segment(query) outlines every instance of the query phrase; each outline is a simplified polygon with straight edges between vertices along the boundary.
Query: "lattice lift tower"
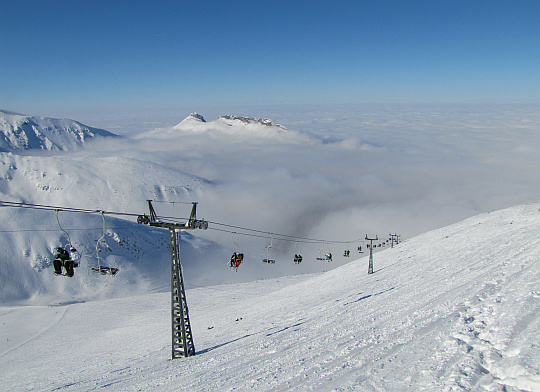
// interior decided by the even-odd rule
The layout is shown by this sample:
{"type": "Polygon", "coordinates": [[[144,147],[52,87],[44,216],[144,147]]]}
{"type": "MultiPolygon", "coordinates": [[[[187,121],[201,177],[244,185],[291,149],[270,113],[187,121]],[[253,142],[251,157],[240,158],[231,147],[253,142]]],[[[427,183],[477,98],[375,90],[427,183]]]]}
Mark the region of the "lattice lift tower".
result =
{"type": "Polygon", "coordinates": [[[152,200],[147,200],[150,212],[150,216],[144,215],[139,216],[137,220],[138,224],[148,224],[151,226],[169,229],[170,246],[171,256],[171,316],[172,338],[172,359],[195,355],[195,350],[188,312],[188,308],[185,293],[180,256],[179,241],[179,232],[183,230],[208,229],[208,222],[196,219],[196,212],[197,202],[192,202],[192,209],[189,220],[184,223],[178,223],[164,222],[158,219],[152,204],[152,200]]]}
{"type": "Polygon", "coordinates": [[[369,249],[370,248],[369,262],[368,269],[368,274],[372,274],[373,272],[373,241],[377,241],[378,240],[378,236],[375,236],[375,238],[371,238],[366,234],[365,240],[370,241],[369,249]]]}

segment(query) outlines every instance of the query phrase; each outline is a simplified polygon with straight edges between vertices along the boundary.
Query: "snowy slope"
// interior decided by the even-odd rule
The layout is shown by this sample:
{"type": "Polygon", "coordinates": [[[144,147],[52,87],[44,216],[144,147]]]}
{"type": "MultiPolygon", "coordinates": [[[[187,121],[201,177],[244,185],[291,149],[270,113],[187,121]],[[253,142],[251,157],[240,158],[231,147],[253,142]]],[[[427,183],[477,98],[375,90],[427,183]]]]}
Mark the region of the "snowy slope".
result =
{"type": "Polygon", "coordinates": [[[375,274],[367,275],[367,257],[324,274],[187,290],[187,295],[197,356],[170,361],[169,293],[56,306],[13,307],[8,304],[0,309],[0,383],[9,391],[82,391],[99,390],[122,391],[235,391],[540,391],[540,351],[537,334],[540,329],[540,238],[540,204],[531,204],[480,215],[450,226],[424,234],[375,255],[375,274]]]}
{"type": "Polygon", "coordinates": [[[4,110],[0,110],[0,152],[13,151],[21,151],[33,149],[46,150],[72,150],[97,137],[118,137],[117,135],[102,129],[90,127],[73,120],[31,116],[25,115],[4,110]]]}
{"type": "MultiPolygon", "coordinates": [[[[105,215],[105,231],[101,214],[70,213],[60,212],[58,216],[61,226],[57,223],[55,211],[37,210],[4,207],[0,209],[0,216],[3,221],[0,238],[0,303],[41,304],[55,302],[86,301],[156,292],[168,287],[170,282],[170,251],[168,231],[105,215]],[[65,246],[71,242],[83,256],[73,278],[61,277],[52,274],[54,257],[58,246],[65,246]],[[96,274],[90,270],[98,265],[119,268],[119,273],[113,278],[96,274]]],[[[183,232],[180,243],[185,273],[193,284],[215,284],[222,281],[216,271],[224,257],[224,251],[217,244],[183,232]],[[206,255],[205,264],[200,266],[201,254],[206,255]]]]}
{"type": "Polygon", "coordinates": [[[82,152],[75,155],[63,155],[46,157],[34,156],[23,156],[0,152],[0,197],[5,200],[42,204],[49,204],[61,206],[92,208],[125,212],[147,212],[146,200],[178,200],[201,191],[211,185],[209,181],[165,166],[145,161],[119,156],[100,157],[82,152]]]}
{"type": "MultiPolygon", "coordinates": [[[[28,301],[41,304],[47,298],[64,293],[81,300],[155,292],[169,283],[170,255],[167,230],[153,230],[135,223],[136,217],[123,216],[124,220],[105,215],[106,234],[101,256],[106,258],[104,264],[121,268],[116,280],[123,283],[114,285],[89,273],[90,267],[97,265],[96,242],[103,234],[102,216],[60,212],[57,219],[55,212],[24,209],[0,208],[0,301],[28,301]],[[60,281],[51,272],[56,247],[68,244],[70,240],[62,230],[66,230],[72,242],[84,255],[81,267],[71,282],[60,281]],[[16,274],[18,279],[11,279],[16,274]]],[[[5,201],[141,214],[149,212],[146,200],[195,200],[200,192],[212,184],[207,180],[158,164],[120,156],[102,156],[86,151],[80,151],[75,154],[62,153],[52,156],[35,156],[0,153],[0,200],[5,201]]],[[[216,276],[208,273],[207,268],[225,257],[209,257],[224,252],[217,244],[185,235],[182,242],[183,251],[190,263],[185,265],[195,282],[220,282],[216,276]],[[197,268],[193,255],[193,248],[204,248],[211,261],[206,268],[197,268]]],[[[190,207],[176,212],[177,216],[188,216],[190,207]]]]}

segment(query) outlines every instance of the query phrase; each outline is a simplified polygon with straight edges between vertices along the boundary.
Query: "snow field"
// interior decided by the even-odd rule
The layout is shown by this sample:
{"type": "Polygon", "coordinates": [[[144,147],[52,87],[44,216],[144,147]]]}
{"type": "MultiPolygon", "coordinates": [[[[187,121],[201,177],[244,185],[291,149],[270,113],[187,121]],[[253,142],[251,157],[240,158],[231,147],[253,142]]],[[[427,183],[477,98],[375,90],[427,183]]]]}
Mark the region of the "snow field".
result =
{"type": "Polygon", "coordinates": [[[480,215],[450,226],[421,235],[374,255],[374,274],[367,275],[367,257],[325,273],[192,289],[186,292],[197,355],[172,361],[170,355],[170,293],[163,293],[58,306],[6,307],[0,309],[2,340],[0,344],[0,382],[12,391],[82,391],[99,390],[124,391],[234,391],[522,391],[539,391],[540,355],[537,333],[540,322],[540,270],[538,261],[540,216],[540,204],[532,204],[480,215]]]}

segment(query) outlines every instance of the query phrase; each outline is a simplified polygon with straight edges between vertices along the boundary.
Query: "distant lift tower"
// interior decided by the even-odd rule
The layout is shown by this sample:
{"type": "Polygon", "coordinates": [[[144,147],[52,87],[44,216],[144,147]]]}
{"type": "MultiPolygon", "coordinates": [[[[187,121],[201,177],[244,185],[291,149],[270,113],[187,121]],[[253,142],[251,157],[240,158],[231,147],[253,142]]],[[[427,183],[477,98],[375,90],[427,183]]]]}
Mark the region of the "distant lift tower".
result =
{"type": "Polygon", "coordinates": [[[377,241],[378,240],[378,236],[377,236],[374,238],[368,238],[368,235],[366,235],[365,239],[368,241],[370,241],[370,252],[369,259],[368,274],[372,274],[373,272],[373,241],[377,241]]]}
{"type": "Polygon", "coordinates": [[[196,219],[196,212],[197,202],[192,202],[192,209],[189,220],[182,224],[159,221],[151,202],[153,200],[148,200],[150,216],[144,215],[138,217],[137,222],[141,224],[148,224],[155,227],[168,228],[169,232],[171,257],[171,291],[172,345],[172,359],[195,355],[195,349],[190,324],[181,266],[178,232],[183,230],[208,229],[208,222],[196,219]]]}

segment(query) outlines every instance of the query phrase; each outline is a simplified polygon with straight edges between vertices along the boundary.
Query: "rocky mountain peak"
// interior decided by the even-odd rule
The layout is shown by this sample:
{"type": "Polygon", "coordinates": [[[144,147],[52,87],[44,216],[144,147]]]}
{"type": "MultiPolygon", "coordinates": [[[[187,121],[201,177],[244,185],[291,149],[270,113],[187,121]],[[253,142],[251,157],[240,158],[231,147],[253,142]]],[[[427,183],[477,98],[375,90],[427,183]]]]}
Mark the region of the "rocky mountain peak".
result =
{"type": "Polygon", "coordinates": [[[206,122],[206,121],[203,116],[199,114],[196,112],[192,112],[188,117],[188,118],[191,117],[201,121],[202,122],[206,122]]]}

